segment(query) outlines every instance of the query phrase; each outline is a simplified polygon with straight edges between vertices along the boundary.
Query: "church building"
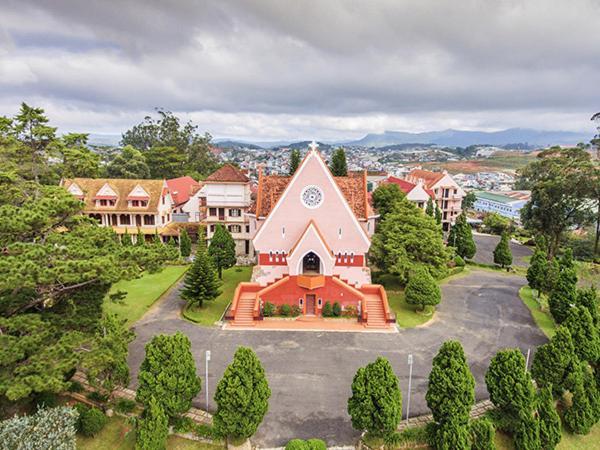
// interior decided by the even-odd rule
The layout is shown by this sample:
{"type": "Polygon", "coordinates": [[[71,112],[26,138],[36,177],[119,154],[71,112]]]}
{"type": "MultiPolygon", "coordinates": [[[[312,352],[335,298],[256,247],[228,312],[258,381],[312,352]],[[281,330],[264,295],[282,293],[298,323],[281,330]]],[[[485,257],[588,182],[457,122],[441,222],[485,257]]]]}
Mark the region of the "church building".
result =
{"type": "Polygon", "coordinates": [[[259,171],[256,197],[248,212],[250,232],[257,259],[251,282],[239,284],[227,316],[235,325],[250,326],[257,320],[262,320],[264,305],[268,302],[278,307],[287,304],[308,316],[320,316],[326,302],[339,303],[343,310],[357,316],[357,320],[370,327],[386,327],[393,319],[383,286],[371,284],[371,276],[366,261],[377,216],[369,203],[366,172],[349,174],[343,177],[334,177],[313,142],[294,176],[264,175],[259,171]]]}

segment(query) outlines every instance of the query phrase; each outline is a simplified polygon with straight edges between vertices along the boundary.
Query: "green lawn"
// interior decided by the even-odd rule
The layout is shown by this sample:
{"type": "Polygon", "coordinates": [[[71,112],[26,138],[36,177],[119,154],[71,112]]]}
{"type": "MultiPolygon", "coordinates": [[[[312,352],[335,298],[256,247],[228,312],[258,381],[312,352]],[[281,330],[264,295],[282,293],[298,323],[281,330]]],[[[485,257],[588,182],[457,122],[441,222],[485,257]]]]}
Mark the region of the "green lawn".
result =
{"type": "Polygon", "coordinates": [[[123,302],[116,303],[111,301],[107,298],[104,304],[104,311],[111,313],[116,313],[118,316],[127,320],[127,325],[131,325],[142,317],[143,315],[154,303],[164,293],[182,276],[189,266],[167,266],[160,272],[151,274],[146,272],[142,277],[133,280],[121,281],[113,285],[109,294],[119,291],[126,291],[127,295],[123,302]]]}
{"type": "MultiPolygon", "coordinates": [[[[563,428],[561,441],[556,448],[558,450],[591,450],[599,448],[600,436],[600,424],[596,424],[592,429],[588,435],[576,435],[569,432],[563,428]]],[[[513,450],[515,449],[512,438],[502,432],[498,431],[495,437],[495,443],[498,450],[513,450]]]]}
{"type": "MultiPolygon", "coordinates": [[[[134,449],[135,445],[135,433],[132,426],[123,418],[115,416],[110,418],[107,424],[101,432],[94,437],[85,437],[77,434],[77,448],[81,450],[102,450],[106,449],[117,450],[127,450],[134,449]]],[[[167,450],[220,450],[225,448],[221,446],[184,439],[177,436],[169,436],[167,442],[167,450]]]]}
{"type": "Polygon", "coordinates": [[[519,290],[519,295],[523,302],[530,310],[535,322],[548,338],[551,338],[555,333],[556,326],[555,325],[552,317],[545,306],[542,310],[538,301],[534,298],[532,289],[528,286],[524,286],[519,290]]]}
{"type": "Polygon", "coordinates": [[[252,266],[236,266],[223,271],[223,284],[221,288],[222,292],[214,301],[206,302],[200,309],[192,308],[187,308],[184,312],[184,317],[194,322],[204,326],[210,326],[220,319],[229,303],[233,300],[234,291],[239,282],[249,281],[252,273],[252,266]]]}

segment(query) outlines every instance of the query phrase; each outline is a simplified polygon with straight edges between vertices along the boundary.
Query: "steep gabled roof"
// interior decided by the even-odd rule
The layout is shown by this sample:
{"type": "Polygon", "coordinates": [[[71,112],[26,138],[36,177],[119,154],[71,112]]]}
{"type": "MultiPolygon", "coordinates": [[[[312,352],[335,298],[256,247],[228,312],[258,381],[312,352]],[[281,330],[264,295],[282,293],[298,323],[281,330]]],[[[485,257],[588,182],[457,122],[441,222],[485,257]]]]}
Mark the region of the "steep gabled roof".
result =
{"type": "Polygon", "coordinates": [[[421,179],[423,182],[425,187],[429,189],[431,188],[446,175],[442,172],[433,172],[425,170],[419,169],[412,169],[408,175],[408,178],[413,179],[421,179]]]}
{"type": "MultiPolygon", "coordinates": [[[[417,187],[417,184],[408,181],[397,177],[389,176],[384,182],[396,184],[405,194],[409,194],[413,189],[417,187]]],[[[423,184],[423,188],[428,195],[432,198],[435,198],[432,190],[427,188],[423,184]]]]}
{"type": "Polygon", "coordinates": [[[237,182],[244,183],[249,181],[249,179],[242,171],[230,164],[224,164],[221,168],[214,172],[205,179],[205,182],[237,182]]]}
{"type": "Polygon", "coordinates": [[[331,249],[327,243],[324,237],[314,220],[310,220],[305,229],[289,251],[287,256],[291,257],[296,249],[303,240],[308,234],[310,232],[314,232],[326,250],[328,256],[332,258],[333,253],[331,249]]]}
{"type": "Polygon", "coordinates": [[[174,202],[176,206],[186,203],[189,199],[197,190],[201,188],[201,184],[195,180],[191,177],[187,176],[181,177],[167,180],[166,182],[174,202]]]}

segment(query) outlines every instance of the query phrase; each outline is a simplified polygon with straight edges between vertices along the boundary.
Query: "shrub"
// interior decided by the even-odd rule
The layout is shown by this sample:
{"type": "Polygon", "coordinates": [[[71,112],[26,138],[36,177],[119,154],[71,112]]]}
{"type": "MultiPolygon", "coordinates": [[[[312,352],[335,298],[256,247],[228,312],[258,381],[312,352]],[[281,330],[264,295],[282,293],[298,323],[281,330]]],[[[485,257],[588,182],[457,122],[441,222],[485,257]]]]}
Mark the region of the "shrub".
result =
{"type": "Polygon", "coordinates": [[[418,305],[422,311],[426,305],[438,305],[441,299],[441,291],[437,283],[426,269],[422,267],[417,267],[415,270],[411,271],[405,291],[405,298],[407,303],[411,305],[418,305]]]}
{"type": "Polygon", "coordinates": [[[301,439],[292,439],[286,444],[285,449],[286,450],[309,450],[309,448],[306,441],[305,441],[301,439]]]}
{"type": "Polygon", "coordinates": [[[309,450],[327,450],[327,448],[326,444],[323,440],[314,438],[306,441],[306,442],[308,446],[309,450]]]}
{"type": "Polygon", "coordinates": [[[452,227],[448,236],[448,244],[456,249],[456,253],[463,258],[472,259],[476,252],[476,246],[472,234],[472,228],[467,222],[466,214],[463,211],[457,218],[455,223],[452,227]]]}
{"type": "Polygon", "coordinates": [[[161,450],[165,449],[168,432],[168,419],[159,402],[152,397],[148,400],[146,409],[142,419],[138,421],[138,425],[136,439],[136,449],[141,450],[145,450],[149,449],[156,450],[161,450]]]}
{"type": "Polygon", "coordinates": [[[351,305],[347,305],[342,313],[342,315],[345,317],[356,317],[358,316],[358,312],[357,308],[351,305]]]}
{"type": "Polygon", "coordinates": [[[515,448],[521,450],[539,450],[541,447],[539,432],[539,422],[532,417],[528,417],[519,424],[513,436],[515,448]]]}
{"type": "Polygon", "coordinates": [[[15,416],[0,423],[0,444],[2,448],[11,449],[76,449],[76,433],[77,411],[70,407],[57,407],[55,408],[40,408],[35,414],[27,416],[15,416]]]}
{"type": "Polygon", "coordinates": [[[284,317],[288,317],[291,315],[292,309],[291,311],[291,306],[287,304],[284,304],[279,307],[279,314],[284,317]]]}
{"type": "Polygon", "coordinates": [[[192,432],[196,424],[192,419],[186,416],[178,416],[173,418],[172,422],[173,430],[176,432],[183,433],[192,432]]]}
{"type": "Polygon", "coordinates": [[[336,302],[334,302],[332,310],[333,316],[338,317],[340,317],[342,312],[342,309],[340,303],[336,302]]]}
{"type": "Polygon", "coordinates": [[[493,257],[494,263],[499,265],[503,268],[508,267],[512,264],[513,259],[509,244],[509,236],[507,232],[503,232],[500,240],[493,252],[493,257]]]}
{"type": "Polygon", "coordinates": [[[573,341],[576,345],[574,347],[575,353],[581,361],[587,361],[593,364],[600,358],[600,338],[598,330],[587,307],[576,306],[569,308],[564,324],[570,331],[573,341]]]}
{"type": "Polygon", "coordinates": [[[107,423],[108,419],[103,412],[98,409],[99,408],[89,408],[80,415],[79,420],[79,430],[83,435],[91,437],[95,435],[101,431],[107,423]]]}
{"type": "Polygon", "coordinates": [[[78,393],[83,391],[83,385],[79,382],[75,381],[71,381],[69,386],[68,389],[69,392],[78,393]]]}
{"type": "Polygon", "coordinates": [[[268,409],[268,400],[271,394],[262,364],[252,349],[245,347],[238,347],[232,362],[226,369],[222,378],[218,383],[214,398],[217,404],[217,410],[213,417],[215,430],[219,435],[236,438],[247,438],[253,435],[263,419],[268,409]]]}
{"type": "Polygon", "coordinates": [[[263,306],[263,316],[266,317],[271,317],[275,315],[276,309],[274,304],[269,302],[266,302],[263,306]]]}
{"type": "Polygon", "coordinates": [[[142,403],[147,409],[149,400],[153,397],[168,417],[173,417],[186,411],[191,407],[192,400],[200,390],[200,380],[196,373],[195,363],[191,351],[191,345],[189,339],[183,334],[178,332],[173,335],[156,335],[146,346],[146,353],[145,358],[141,365],[138,377],[139,383],[136,399],[142,403]]]}
{"type": "Polygon", "coordinates": [[[58,403],[56,394],[51,392],[40,392],[35,395],[34,400],[37,407],[44,407],[51,408],[56,407],[58,403]]]}
{"type": "Polygon", "coordinates": [[[471,441],[471,450],[495,450],[494,438],[495,434],[495,430],[491,421],[484,417],[479,419],[471,421],[469,426],[471,441]]]}
{"type": "Polygon", "coordinates": [[[456,255],[454,259],[455,266],[459,267],[463,267],[465,266],[465,262],[463,258],[459,255],[456,255]]]}
{"type": "Polygon", "coordinates": [[[539,419],[539,431],[541,444],[543,449],[554,449],[561,439],[561,422],[552,395],[552,391],[550,387],[544,387],[539,390],[537,396],[537,407],[539,419]]]}
{"type": "Polygon", "coordinates": [[[302,314],[302,309],[297,305],[293,305],[291,308],[291,315],[294,317],[296,317],[302,314]]]}
{"type": "Polygon", "coordinates": [[[135,410],[137,404],[134,400],[124,399],[119,399],[116,403],[115,408],[118,412],[125,413],[130,413],[135,410]]]}
{"type": "Polygon", "coordinates": [[[358,369],[351,386],[352,395],[348,400],[348,412],[351,417],[352,425],[355,429],[361,431],[365,430],[376,436],[383,436],[396,430],[402,414],[402,397],[398,384],[398,380],[388,360],[379,356],[376,361],[358,369]]]}
{"type": "Polygon", "coordinates": [[[331,317],[333,316],[333,312],[331,304],[329,301],[326,301],[323,307],[322,312],[323,317],[331,317]]]}
{"type": "Polygon", "coordinates": [[[549,342],[539,347],[534,354],[531,370],[531,374],[539,387],[544,387],[551,386],[553,391],[554,396],[560,396],[564,391],[568,389],[567,382],[572,365],[576,358],[572,338],[568,329],[564,326],[559,326],[555,334],[549,342]]]}
{"type": "Polygon", "coordinates": [[[87,394],[87,398],[91,400],[99,403],[103,403],[107,401],[109,397],[109,394],[98,392],[100,391],[93,391],[87,394]]]}

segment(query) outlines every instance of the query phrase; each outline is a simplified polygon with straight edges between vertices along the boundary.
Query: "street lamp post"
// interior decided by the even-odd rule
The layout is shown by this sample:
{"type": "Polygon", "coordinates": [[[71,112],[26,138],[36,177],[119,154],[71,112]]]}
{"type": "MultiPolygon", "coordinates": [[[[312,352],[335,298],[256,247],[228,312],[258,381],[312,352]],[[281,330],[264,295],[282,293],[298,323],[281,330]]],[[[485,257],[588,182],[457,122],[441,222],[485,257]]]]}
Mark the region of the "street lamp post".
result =
{"type": "Polygon", "coordinates": [[[409,372],[408,393],[407,403],[406,418],[408,424],[410,408],[411,388],[412,375],[413,359],[413,355],[409,353],[408,358],[409,372]]]}
{"type": "Polygon", "coordinates": [[[208,379],[208,364],[211,358],[211,351],[207,349],[205,356],[205,381],[206,401],[206,410],[208,413],[209,405],[209,400],[208,379]]]}

